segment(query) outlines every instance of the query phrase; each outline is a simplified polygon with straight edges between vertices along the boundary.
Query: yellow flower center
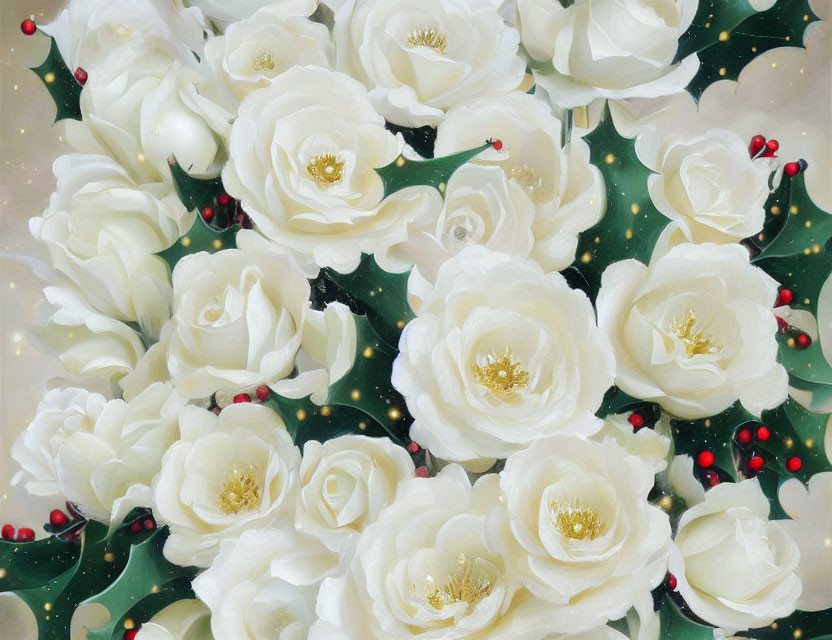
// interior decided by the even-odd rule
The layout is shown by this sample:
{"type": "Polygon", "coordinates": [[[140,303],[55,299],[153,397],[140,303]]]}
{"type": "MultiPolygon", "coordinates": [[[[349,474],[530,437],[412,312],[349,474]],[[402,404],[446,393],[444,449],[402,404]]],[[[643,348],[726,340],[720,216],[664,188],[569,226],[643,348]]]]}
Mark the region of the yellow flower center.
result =
{"type": "Polygon", "coordinates": [[[415,29],[408,35],[407,44],[413,47],[421,46],[430,48],[444,55],[447,44],[447,36],[434,28],[422,28],[415,29]]]}
{"type": "Polygon", "coordinates": [[[460,568],[449,576],[442,585],[434,585],[432,579],[428,578],[429,583],[426,588],[425,601],[436,609],[441,609],[445,606],[460,602],[463,602],[470,606],[474,606],[492,592],[494,585],[490,578],[478,571],[475,572],[473,564],[464,554],[460,554],[457,561],[460,568]]]}
{"type": "Polygon", "coordinates": [[[242,511],[250,511],[255,509],[260,505],[262,489],[258,483],[253,465],[234,465],[229,472],[227,478],[223,483],[217,499],[217,504],[224,515],[237,514],[242,511]]]}
{"type": "Polygon", "coordinates": [[[273,71],[275,68],[275,62],[271,50],[265,47],[254,59],[253,64],[253,68],[258,71],[262,71],[266,70],[273,71]]]}
{"type": "Polygon", "coordinates": [[[554,524],[563,535],[571,539],[582,540],[588,538],[593,541],[603,533],[603,526],[598,512],[593,509],[581,506],[580,502],[572,503],[564,507],[555,501],[551,501],[547,507],[554,524]]]}
{"type": "Polygon", "coordinates": [[[689,309],[684,320],[680,320],[674,319],[671,327],[673,332],[684,344],[687,356],[691,358],[695,355],[703,355],[711,353],[721,346],[714,346],[713,341],[713,336],[709,335],[705,335],[701,332],[694,332],[694,328],[696,323],[696,315],[694,309],[689,309]]]}
{"type": "Polygon", "coordinates": [[[333,184],[341,181],[343,177],[343,168],[346,162],[338,160],[334,154],[320,154],[312,157],[307,167],[307,171],[311,177],[321,184],[333,184]]]}
{"type": "Polygon", "coordinates": [[[520,362],[512,362],[512,356],[511,349],[507,347],[502,355],[497,355],[496,351],[485,356],[485,366],[474,363],[473,370],[478,383],[496,394],[511,394],[515,391],[525,389],[529,381],[529,372],[520,369],[520,362]]]}

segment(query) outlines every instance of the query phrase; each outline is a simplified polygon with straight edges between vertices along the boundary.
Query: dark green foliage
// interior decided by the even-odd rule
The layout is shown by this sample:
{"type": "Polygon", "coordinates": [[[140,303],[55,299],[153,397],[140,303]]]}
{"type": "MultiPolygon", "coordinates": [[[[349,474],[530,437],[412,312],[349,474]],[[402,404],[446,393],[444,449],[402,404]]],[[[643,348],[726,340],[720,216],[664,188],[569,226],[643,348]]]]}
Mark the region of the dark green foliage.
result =
{"type": "Polygon", "coordinates": [[[40,65],[31,69],[40,77],[50,94],[56,106],[56,113],[55,122],[65,119],[81,120],[80,96],[82,91],[82,87],[75,78],[73,71],[68,68],[64,62],[54,38],[50,37],[50,48],[46,60],[40,65]]]}

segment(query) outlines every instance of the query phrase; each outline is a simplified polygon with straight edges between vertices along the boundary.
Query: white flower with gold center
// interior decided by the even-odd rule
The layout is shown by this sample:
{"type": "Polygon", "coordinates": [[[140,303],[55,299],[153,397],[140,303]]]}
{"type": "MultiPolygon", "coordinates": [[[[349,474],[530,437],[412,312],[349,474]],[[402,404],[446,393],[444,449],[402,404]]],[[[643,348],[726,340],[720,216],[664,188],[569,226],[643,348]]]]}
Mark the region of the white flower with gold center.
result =
{"type": "Polygon", "coordinates": [[[181,440],[170,447],[164,458],[161,471],[153,483],[154,512],[161,523],[169,525],[171,532],[164,549],[165,557],[176,564],[207,567],[217,554],[221,540],[238,537],[243,531],[267,527],[279,523],[291,523],[294,513],[300,452],[294,445],[281,419],[268,407],[247,403],[228,406],[216,417],[212,412],[193,406],[186,407],[180,414],[181,440]]]}
{"type": "Polygon", "coordinates": [[[400,353],[394,364],[392,382],[404,396],[414,419],[410,437],[443,459],[467,461],[504,457],[556,432],[591,434],[602,426],[593,415],[612,382],[614,363],[606,334],[595,325],[591,304],[583,293],[570,289],[560,274],[545,274],[537,264],[475,246],[466,248],[441,266],[434,286],[412,278],[408,289],[418,316],[405,327],[400,343],[400,353]]]}
{"type": "Polygon", "coordinates": [[[783,402],[787,394],[787,374],[777,361],[776,320],[771,311],[777,296],[778,284],[764,272],[750,264],[747,250],[740,245],[681,244],[661,257],[654,256],[649,267],[634,260],[618,262],[605,269],[597,302],[599,325],[608,331],[616,356],[616,384],[630,395],[659,403],[665,410],[681,418],[693,419],[716,415],[739,399],[745,408],[756,415],[783,402]]]}
{"type": "Polygon", "coordinates": [[[515,576],[536,596],[549,602],[554,614],[551,630],[564,632],[589,630],[609,620],[621,617],[659,584],[665,575],[671,531],[667,515],[646,500],[654,482],[653,468],[638,457],[632,456],[612,441],[599,443],[568,436],[553,436],[508,459],[500,478],[504,499],[491,515],[489,545],[502,553],[515,576]]]}
{"type": "Polygon", "coordinates": [[[500,2],[496,0],[427,0],[419,4],[418,12],[414,12],[412,3],[402,0],[347,0],[336,13],[334,34],[337,51],[337,67],[367,85],[373,105],[390,121],[401,126],[415,127],[438,124],[449,107],[474,97],[506,94],[518,88],[525,77],[525,63],[518,54],[519,34],[503,20],[498,11],[500,2]]]}
{"type": "Polygon", "coordinates": [[[442,205],[439,193],[431,187],[410,187],[384,198],[384,186],[376,170],[395,161],[404,147],[402,141],[384,128],[384,119],[373,109],[363,85],[345,75],[318,67],[294,67],[277,77],[268,87],[249,94],[243,102],[231,132],[230,159],[223,171],[223,181],[230,194],[241,200],[243,206],[262,233],[274,242],[276,250],[296,258],[312,277],[320,267],[328,266],[347,273],[357,267],[362,252],[384,254],[387,248],[406,239],[410,222],[432,218],[442,205]]]}

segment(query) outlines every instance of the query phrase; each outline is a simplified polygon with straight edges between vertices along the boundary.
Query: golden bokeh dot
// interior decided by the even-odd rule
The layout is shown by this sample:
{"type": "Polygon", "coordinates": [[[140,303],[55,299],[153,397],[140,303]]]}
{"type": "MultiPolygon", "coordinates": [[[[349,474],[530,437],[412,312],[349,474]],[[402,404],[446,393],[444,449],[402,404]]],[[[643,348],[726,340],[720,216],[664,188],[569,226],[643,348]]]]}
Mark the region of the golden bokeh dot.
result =
{"type": "Polygon", "coordinates": [[[306,414],[305,410],[301,409],[298,409],[296,413],[296,418],[300,421],[302,421],[306,419],[306,414]]]}
{"type": "Polygon", "coordinates": [[[719,69],[719,75],[722,76],[726,76],[727,74],[727,68],[723,67],[719,69]]]}
{"type": "Polygon", "coordinates": [[[406,161],[403,156],[399,156],[395,162],[396,166],[400,168],[405,166],[406,162],[406,161]]]}
{"type": "Polygon", "coordinates": [[[614,154],[610,153],[605,156],[604,161],[606,164],[611,165],[615,163],[616,161],[616,157],[614,154]]]}
{"type": "Polygon", "coordinates": [[[799,211],[798,207],[796,206],[792,206],[790,207],[790,211],[793,215],[797,215],[799,211]]]}
{"type": "Polygon", "coordinates": [[[398,320],[396,324],[397,328],[402,329],[404,328],[405,324],[406,323],[402,320],[398,320]]]}
{"type": "Polygon", "coordinates": [[[370,347],[366,347],[363,352],[363,356],[366,358],[372,358],[374,354],[374,350],[370,347]]]}
{"type": "Polygon", "coordinates": [[[640,212],[640,207],[638,203],[633,203],[631,206],[631,211],[633,215],[638,215],[640,212]]]}
{"type": "Polygon", "coordinates": [[[396,408],[391,408],[388,412],[388,416],[393,420],[398,420],[401,416],[401,411],[396,408]]]}
{"type": "Polygon", "coordinates": [[[123,624],[124,628],[128,630],[132,629],[135,627],[135,623],[132,619],[128,618],[127,620],[126,618],[123,624]]]}
{"type": "Polygon", "coordinates": [[[814,444],[814,440],[812,438],[805,440],[805,446],[808,448],[813,448],[814,444]]]}
{"type": "Polygon", "coordinates": [[[582,263],[584,264],[588,264],[592,261],[592,256],[590,252],[585,252],[580,258],[582,263]]]}
{"type": "Polygon", "coordinates": [[[812,224],[812,222],[810,221],[806,221],[804,224],[806,228],[811,228],[812,224]]]}
{"type": "Polygon", "coordinates": [[[794,348],[795,346],[795,341],[792,337],[787,340],[787,344],[790,348],[794,348]]]}
{"type": "Polygon", "coordinates": [[[802,638],[803,633],[801,629],[797,628],[799,629],[795,629],[792,635],[796,639],[802,638]]]}
{"type": "Polygon", "coordinates": [[[658,505],[663,509],[667,511],[673,508],[673,501],[671,496],[665,495],[658,501],[658,505]]]}
{"type": "Polygon", "coordinates": [[[365,430],[367,429],[367,424],[364,422],[360,422],[358,426],[360,430],[364,431],[365,430]]]}
{"type": "Polygon", "coordinates": [[[793,440],[790,438],[786,438],[784,442],[785,446],[788,448],[792,448],[794,443],[793,444],[793,440]]]}
{"type": "Polygon", "coordinates": [[[627,240],[632,239],[633,235],[633,231],[631,229],[627,229],[625,233],[625,236],[627,240]]]}
{"type": "Polygon", "coordinates": [[[153,585],[151,589],[151,593],[154,594],[160,593],[159,592],[160,590],[158,585],[153,585]]]}
{"type": "Polygon", "coordinates": [[[218,250],[222,248],[222,241],[218,239],[215,239],[212,244],[214,248],[214,249],[218,250]]]}
{"type": "Polygon", "coordinates": [[[730,38],[730,32],[726,31],[722,31],[719,35],[719,41],[724,42],[729,40],[730,38]]]}
{"type": "Polygon", "coordinates": [[[811,249],[807,247],[807,248],[804,249],[803,253],[806,255],[810,255],[811,253],[811,249]]]}
{"type": "Polygon", "coordinates": [[[322,416],[327,417],[331,415],[332,411],[331,407],[324,405],[323,407],[322,405],[320,412],[322,416]]]}
{"type": "Polygon", "coordinates": [[[710,428],[712,425],[712,423],[710,419],[707,419],[704,424],[706,428],[710,428]]]}
{"type": "Polygon", "coordinates": [[[191,245],[192,241],[189,236],[186,236],[181,239],[181,243],[183,247],[187,248],[191,245]]]}
{"type": "Polygon", "coordinates": [[[600,243],[600,237],[596,236],[594,240],[595,243],[598,244],[600,243]]]}
{"type": "Polygon", "coordinates": [[[0,568],[0,579],[4,579],[7,575],[7,570],[4,568],[0,568]]]}
{"type": "Polygon", "coordinates": [[[110,563],[114,562],[115,558],[115,555],[111,552],[107,552],[104,554],[104,558],[105,562],[110,563]]]}
{"type": "Polygon", "coordinates": [[[55,74],[53,72],[49,72],[44,76],[44,80],[47,84],[51,84],[55,82],[56,78],[55,74]]]}
{"type": "Polygon", "coordinates": [[[778,215],[782,212],[781,211],[780,207],[775,205],[771,207],[771,211],[772,215],[778,215]]]}
{"type": "Polygon", "coordinates": [[[48,602],[43,605],[44,610],[47,611],[47,612],[52,610],[52,606],[54,606],[50,603],[48,602]]]}
{"type": "Polygon", "coordinates": [[[350,393],[350,397],[353,401],[357,401],[361,398],[361,394],[360,390],[356,389],[353,389],[350,393]]]}

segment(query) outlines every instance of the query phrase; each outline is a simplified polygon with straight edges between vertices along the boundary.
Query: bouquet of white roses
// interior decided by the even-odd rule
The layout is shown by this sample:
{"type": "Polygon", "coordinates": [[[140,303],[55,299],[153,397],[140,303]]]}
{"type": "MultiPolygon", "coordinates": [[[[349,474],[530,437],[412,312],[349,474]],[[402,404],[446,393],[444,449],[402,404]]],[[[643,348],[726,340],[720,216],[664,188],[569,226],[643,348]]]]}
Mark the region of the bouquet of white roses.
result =
{"type": "Polygon", "coordinates": [[[826,0],[506,0],[73,0],[52,24],[22,23],[23,33],[51,38],[49,57],[35,70],[54,99],[71,153],[54,161],[57,186],[46,211],[28,223],[51,259],[33,337],[76,378],[111,382],[110,397],[79,387],[50,389],[10,453],[20,468],[13,481],[33,495],[64,499],[38,535],[30,522],[5,524],[0,543],[0,587],[29,605],[32,632],[39,640],[456,640],[710,640],[716,637],[827,638],[832,626],[832,325],[832,191],[828,182],[831,31],[826,0]]]}

